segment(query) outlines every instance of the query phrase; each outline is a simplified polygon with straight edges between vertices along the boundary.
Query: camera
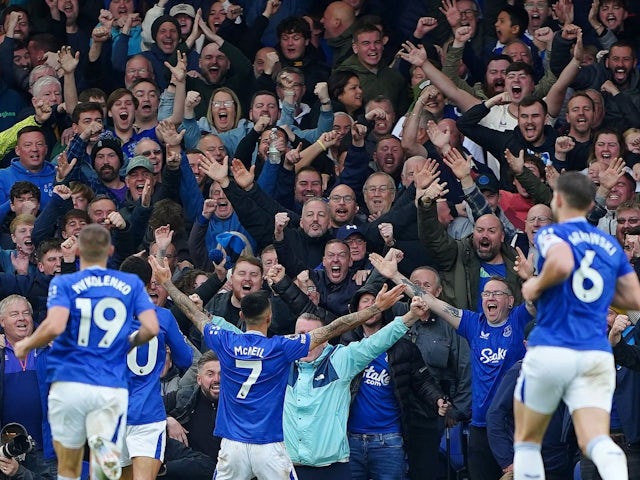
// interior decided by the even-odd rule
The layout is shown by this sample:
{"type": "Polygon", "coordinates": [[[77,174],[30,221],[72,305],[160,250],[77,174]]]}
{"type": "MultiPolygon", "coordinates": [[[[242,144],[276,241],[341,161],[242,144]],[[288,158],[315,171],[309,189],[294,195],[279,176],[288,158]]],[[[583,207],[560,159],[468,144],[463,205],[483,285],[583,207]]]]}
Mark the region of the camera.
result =
{"type": "Polygon", "coordinates": [[[20,459],[23,459],[25,455],[33,450],[35,443],[24,426],[18,423],[10,423],[5,425],[0,432],[0,456],[7,458],[14,458],[23,457],[20,459]]]}

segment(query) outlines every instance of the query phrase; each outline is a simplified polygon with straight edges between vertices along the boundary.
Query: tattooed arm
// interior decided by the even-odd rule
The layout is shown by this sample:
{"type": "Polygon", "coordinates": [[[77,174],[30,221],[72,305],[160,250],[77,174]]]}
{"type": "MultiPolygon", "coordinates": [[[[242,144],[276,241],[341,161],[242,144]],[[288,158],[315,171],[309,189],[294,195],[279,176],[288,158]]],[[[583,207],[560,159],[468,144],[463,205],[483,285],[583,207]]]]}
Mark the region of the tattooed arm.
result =
{"type": "Polygon", "coordinates": [[[457,330],[460,324],[463,311],[435,297],[429,293],[422,293],[422,298],[427,302],[429,309],[439,317],[443,319],[457,330]]]}
{"type": "Polygon", "coordinates": [[[391,249],[385,258],[375,253],[370,254],[369,258],[373,266],[384,276],[390,279],[395,283],[406,287],[405,294],[410,297],[417,296],[421,296],[426,302],[428,307],[432,312],[446,321],[453,327],[457,329],[460,323],[462,314],[462,310],[452,306],[428,293],[423,291],[421,288],[414,284],[397,270],[397,261],[391,249]]]}
{"type": "Polygon", "coordinates": [[[422,295],[422,289],[413,283],[398,271],[397,264],[398,253],[402,253],[395,249],[390,249],[384,258],[378,254],[374,253],[370,254],[369,259],[376,270],[383,276],[394,282],[396,285],[404,285],[406,288],[404,294],[411,298],[422,295]]]}
{"type": "Polygon", "coordinates": [[[325,326],[312,330],[309,334],[311,338],[310,350],[332,338],[336,337],[362,324],[375,315],[393,306],[401,297],[405,289],[401,284],[388,291],[385,284],[377,296],[374,305],[360,311],[339,317],[329,324],[325,326]]]}
{"type": "Polygon", "coordinates": [[[177,288],[171,281],[171,272],[168,266],[166,257],[162,259],[162,265],[154,256],[150,256],[148,260],[152,268],[156,281],[163,285],[173,301],[185,315],[195,326],[202,335],[204,327],[211,320],[209,315],[198,308],[194,302],[186,295],[177,288]]]}

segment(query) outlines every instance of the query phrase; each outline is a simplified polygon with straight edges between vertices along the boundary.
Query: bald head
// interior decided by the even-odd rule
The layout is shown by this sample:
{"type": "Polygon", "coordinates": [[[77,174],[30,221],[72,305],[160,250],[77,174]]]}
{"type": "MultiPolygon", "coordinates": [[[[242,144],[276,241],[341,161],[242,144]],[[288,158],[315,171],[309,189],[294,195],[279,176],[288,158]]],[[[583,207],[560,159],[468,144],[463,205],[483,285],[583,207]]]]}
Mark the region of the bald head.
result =
{"type": "Polygon", "coordinates": [[[409,187],[413,182],[415,173],[420,171],[426,163],[426,158],[421,156],[412,156],[406,160],[403,166],[401,174],[401,182],[404,187],[409,187]]]}
{"type": "Polygon", "coordinates": [[[321,20],[325,28],[325,38],[336,38],[349,28],[355,21],[355,11],[353,7],[342,1],[337,1],[328,5],[321,20]]]}
{"type": "Polygon", "coordinates": [[[480,260],[490,263],[502,263],[502,258],[500,251],[501,246],[504,239],[504,230],[499,218],[492,214],[486,214],[477,219],[473,233],[473,245],[477,255],[480,260]]]}

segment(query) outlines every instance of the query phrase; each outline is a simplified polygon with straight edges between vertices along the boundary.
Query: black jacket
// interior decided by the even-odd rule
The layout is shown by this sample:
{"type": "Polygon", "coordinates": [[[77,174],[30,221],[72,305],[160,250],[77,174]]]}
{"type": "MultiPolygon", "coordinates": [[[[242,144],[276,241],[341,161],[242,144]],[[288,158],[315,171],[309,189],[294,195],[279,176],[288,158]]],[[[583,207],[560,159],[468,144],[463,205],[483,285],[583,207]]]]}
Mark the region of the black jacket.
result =
{"type": "MultiPolygon", "coordinates": [[[[403,337],[387,351],[389,368],[394,388],[394,395],[400,408],[402,432],[406,449],[411,440],[411,431],[420,431],[420,427],[432,424],[437,417],[437,401],[445,396],[426,366],[418,349],[411,341],[403,337]]],[[[360,326],[358,329],[348,332],[342,336],[341,341],[345,344],[360,340],[364,337],[363,331],[360,326]]],[[[357,375],[351,383],[352,401],[358,392],[363,375],[357,375]]]]}
{"type": "Polygon", "coordinates": [[[636,326],[631,335],[635,338],[635,345],[629,345],[623,340],[617,346],[613,348],[614,358],[617,364],[623,367],[617,370],[616,375],[616,388],[614,392],[614,398],[620,420],[627,442],[636,444],[640,442],[640,411],[637,407],[637,400],[640,393],[640,348],[638,345],[640,342],[640,328],[636,326]]]}
{"type": "Polygon", "coordinates": [[[544,143],[539,146],[535,146],[525,140],[518,126],[513,129],[502,132],[491,129],[478,124],[490,111],[483,102],[474,106],[462,115],[456,122],[460,133],[482,146],[500,161],[501,185],[505,190],[513,191],[512,178],[507,161],[504,157],[504,150],[509,149],[515,156],[521,150],[539,157],[547,164],[547,160],[556,163],[555,154],[555,143],[557,136],[556,131],[549,125],[544,125],[544,143]]]}

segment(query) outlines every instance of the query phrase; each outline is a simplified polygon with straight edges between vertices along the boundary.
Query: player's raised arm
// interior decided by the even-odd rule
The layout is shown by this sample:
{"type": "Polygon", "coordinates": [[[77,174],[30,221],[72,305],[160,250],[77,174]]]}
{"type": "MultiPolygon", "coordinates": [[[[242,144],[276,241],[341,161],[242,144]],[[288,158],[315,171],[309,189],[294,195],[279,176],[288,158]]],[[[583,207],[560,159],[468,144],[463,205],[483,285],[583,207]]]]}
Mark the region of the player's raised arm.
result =
{"type": "Polygon", "coordinates": [[[132,348],[146,343],[158,334],[159,330],[159,324],[155,310],[150,309],[140,313],[137,317],[141,324],[141,327],[135,332],[129,336],[129,341],[132,348]]]}
{"type": "Polygon", "coordinates": [[[164,286],[173,301],[187,317],[196,327],[201,334],[205,326],[210,320],[209,316],[198,308],[193,301],[192,301],[171,282],[171,271],[168,265],[166,257],[162,259],[161,265],[155,257],[149,256],[148,260],[152,268],[156,280],[164,286]]]}
{"type": "Polygon", "coordinates": [[[325,326],[312,330],[309,334],[311,338],[310,350],[312,350],[330,339],[338,336],[362,324],[376,314],[388,309],[396,303],[401,297],[405,289],[404,285],[399,285],[388,291],[385,284],[376,297],[374,305],[370,306],[363,310],[339,317],[329,324],[325,326]]]}

